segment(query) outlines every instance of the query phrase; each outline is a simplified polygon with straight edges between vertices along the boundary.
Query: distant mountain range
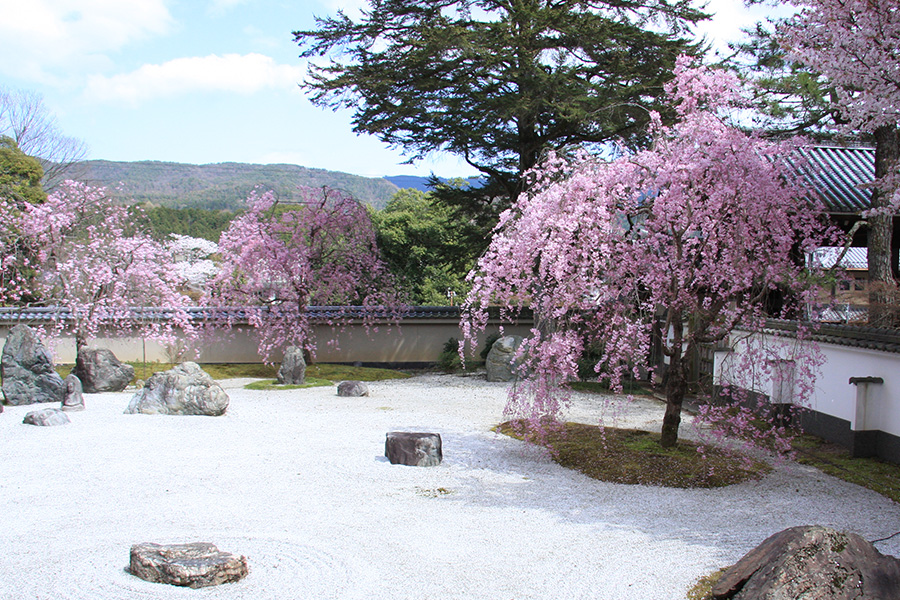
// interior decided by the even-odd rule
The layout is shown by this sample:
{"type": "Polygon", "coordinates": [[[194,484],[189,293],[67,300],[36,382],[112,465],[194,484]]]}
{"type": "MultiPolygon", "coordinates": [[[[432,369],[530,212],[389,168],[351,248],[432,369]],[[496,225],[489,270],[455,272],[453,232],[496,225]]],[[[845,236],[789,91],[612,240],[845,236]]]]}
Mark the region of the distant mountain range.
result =
{"type": "Polygon", "coordinates": [[[202,165],[152,161],[127,162],[92,160],[80,164],[77,179],[96,185],[106,186],[124,201],[141,203],[149,202],[155,205],[176,208],[196,208],[233,210],[243,208],[243,202],[253,189],[274,190],[279,197],[286,199],[295,198],[297,186],[323,187],[327,186],[347,191],[363,202],[381,209],[400,188],[427,190],[427,178],[412,176],[369,178],[338,172],[286,164],[264,165],[240,163],[222,163],[202,165]]]}

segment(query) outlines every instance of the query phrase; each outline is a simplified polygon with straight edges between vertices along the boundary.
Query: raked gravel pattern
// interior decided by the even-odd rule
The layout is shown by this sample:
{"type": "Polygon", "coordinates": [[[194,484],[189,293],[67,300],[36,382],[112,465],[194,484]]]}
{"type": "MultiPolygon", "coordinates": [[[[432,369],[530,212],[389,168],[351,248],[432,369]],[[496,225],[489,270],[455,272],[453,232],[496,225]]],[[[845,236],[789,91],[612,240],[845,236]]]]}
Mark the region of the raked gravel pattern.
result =
{"type": "MultiPolygon", "coordinates": [[[[681,600],[698,577],[732,563],[771,534],[793,525],[818,524],[853,531],[870,540],[900,531],[900,506],[873,492],[792,463],[782,464],[763,480],[715,490],[681,490],[602,483],[554,464],[545,454],[489,430],[500,420],[508,386],[476,377],[425,375],[408,380],[371,383],[369,398],[340,398],[333,387],[271,392],[242,390],[239,381],[224,382],[232,402],[224,417],[123,415],[132,393],[85,394],[87,411],[70,414],[71,424],[46,429],[22,424],[25,413],[42,406],[8,406],[0,416],[0,600],[235,599],[247,600],[352,599],[503,599],[681,600]],[[195,590],[145,582],[126,572],[130,545],[141,542],[178,543],[204,540],[249,559],[250,574],[240,582],[195,590]],[[433,431],[443,435],[443,465],[425,469],[392,465],[382,456],[386,431],[433,431]]],[[[663,404],[640,399],[619,411],[619,423],[658,429],[663,404]]],[[[577,395],[571,417],[595,423],[604,405],[597,396],[577,395]]],[[[899,536],[877,545],[885,554],[900,555],[899,536]]]]}

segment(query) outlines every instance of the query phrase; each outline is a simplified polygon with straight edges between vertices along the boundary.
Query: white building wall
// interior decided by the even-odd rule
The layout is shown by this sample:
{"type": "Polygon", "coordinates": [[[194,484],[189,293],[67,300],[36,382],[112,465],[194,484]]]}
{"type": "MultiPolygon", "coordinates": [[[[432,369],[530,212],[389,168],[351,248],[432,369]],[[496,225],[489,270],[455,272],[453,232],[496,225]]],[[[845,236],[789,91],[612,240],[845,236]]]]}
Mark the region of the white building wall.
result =
{"type": "MultiPolygon", "coordinates": [[[[900,354],[883,351],[819,342],[819,349],[824,359],[816,379],[808,408],[850,422],[852,431],[866,431],[879,430],[900,437],[900,354]],[[884,383],[850,384],[850,378],[881,378],[884,383]]],[[[773,398],[778,396],[777,383],[763,368],[751,373],[747,368],[734,367],[741,364],[742,353],[746,352],[747,342],[736,335],[732,350],[715,352],[714,383],[721,385],[728,383],[740,386],[773,398]]],[[[781,348],[773,350],[773,354],[789,360],[796,349],[796,340],[769,335],[765,341],[771,344],[787,343],[781,348]]],[[[799,394],[800,381],[794,381],[794,397],[799,394]]],[[[760,342],[758,337],[752,341],[760,342]]]]}
{"type": "MultiPolygon", "coordinates": [[[[323,325],[315,327],[317,346],[315,361],[325,363],[331,362],[396,363],[431,363],[437,360],[446,342],[451,338],[461,339],[462,335],[458,321],[450,319],[408,319],[400,327],[381,324],[376,329],[367,330],[359,323],[336,329],[323,325]]],[[[257,343],[251,326],[236,326],[213,337],[186,343],[181,360],[192,360],[203,363],[256,363],[264,361],[257,351],[257,343]]],[[[152,340],[138,337],[100,337],[90,341],[91,346],[109,348],[121,361],[178,362],[175,353],[179,348],[169,348],[152,340]]],[[[45,343],[54,355],[54,361],[59,364],[73,364],[75,360],[75,339],[67,335],[53,335],[45,343]]],[[[529,327],[505,325],[505,334],[529,335],[529,327]]],[[[0,348],[4,343],[10,327],[4,325],[0,330],[0,348]]],[[[486,336],[482,335],[476,352],[480,350],[486,336]]],[[[281,355],[272,356],[273,362],[280,362],[281,355]]],[[[488,327],[488,332],[497,331],[498,327],[488,327]]]]}

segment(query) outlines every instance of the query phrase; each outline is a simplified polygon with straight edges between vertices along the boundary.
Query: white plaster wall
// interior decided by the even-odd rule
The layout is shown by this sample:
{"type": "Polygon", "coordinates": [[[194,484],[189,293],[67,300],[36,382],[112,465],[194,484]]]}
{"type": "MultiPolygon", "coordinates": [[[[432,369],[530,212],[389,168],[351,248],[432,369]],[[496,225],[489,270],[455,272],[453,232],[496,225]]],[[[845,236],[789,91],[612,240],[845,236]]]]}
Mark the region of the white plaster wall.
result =
{"type": "Polygon", "coordinates": [[[900,354],[828,344],[820,344],[826,360],[816,386],[816,392],[811,408],[850,421],[853,430],[879,430],[900,436],[900,354]],[[885,380],[883,384],[869,384],[867,394],[860,394],[860,406],[856,406],[860,386],[848,383],[851,377],[879,377],[885,380]]]}
{"type": "MultiPolygon", "coordinates": [[[[819,348],[824,358],[815,382],[813,393],[809,401],[809,408],[850,422],[853,430],[880,430],[900,437],[900,354],[833,344],[819,343],[819,348]],[[859,385],[849,383],[850,377],[881,377],[884,384],[869,384],[865,390],[859,385]]],[[[730,367],[746,348],[744,342],[733,343],[733,352],[717,352],[715,356],[714,379],[717,384],[732,383],[740,385],[739,379],[751,379],[754,384],[741,386],[771,396],[773,392],[773,383],[771,379],[758,373],[753,377],[745,370],[735,374],[730,367]]],[[[770,336],[769,340],[776,340],[775,336],[770,336]]]]}
{"type": "MultiPolygon", "coordinates": [[[[422,319],[405,321],[400,327],[383,325],[368,331],[358,323],[336,330],[328,326],[318,326],[315,330],[317,345],[316,362],[416,363],[436,361],[449,337],[461,339],[462,335],[457,320],[422,319]]],[[[257,350],[257,343],[251,327],[238,326],[218,336],[187,343],[183,359],[209,363],[254,363],[263,361],[257,350]]],[[[152,340],[135,337],[100,337],[91,341],[91,345],[108,348],[122,361],[168,362],[172,360],[170,349],[152,340]]],[[[45,341],[54,356],[54,362],[61,364],[75,363],[75,342],[73,337],[56,335],[45,341]]],[[[505,334],[529,335],[529,328],[525,326],[504,326],[505,334]]],[[[0,348],[4,343],[10,327],[0,327],[0,348]]],[[[485,336],[481,335],[477,351],[481,349],[485,336]]],[[[272,356],[273,361],[279,362],[281,355],[272,356]]],[[[497,327],[488,327],[488,333],[496,331],[497,327]]]]}

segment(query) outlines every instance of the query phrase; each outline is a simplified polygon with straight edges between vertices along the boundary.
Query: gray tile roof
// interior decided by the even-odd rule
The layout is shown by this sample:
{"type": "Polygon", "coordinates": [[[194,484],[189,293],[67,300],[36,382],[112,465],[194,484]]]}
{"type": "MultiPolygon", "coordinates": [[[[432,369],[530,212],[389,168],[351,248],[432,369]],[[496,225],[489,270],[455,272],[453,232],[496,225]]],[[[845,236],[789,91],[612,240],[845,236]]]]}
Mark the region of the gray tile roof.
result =
{"type": "MultiPolygon", "coordinates": [[[[402,308],[379,307],[369,308],[354,306],[309,306],[306,311],[309,318],[315,321],[328,321],[335,318],[346,319],[362,318],[367,315],[387,319],[460,319],[460,307],[411,306],[402,308]]],[[[71,317],[68,309],[63,307],[31,307],[27,308],[7,307],[0,307],[0,324],[13,325],[19,323],[48,323],[58,321],[68,321],[71,317]]],[[[252,308],[240,307],[188,307],[186,311],[191,319],[199,321],[210,320],[227,320],[235,322],[246,322],[252,308]]],[[[138,321],[160,321],[172,318],[173,308],[135,307],[130,309],[138,321]]]]}
{"type": "Polygon", "coordinates": [[[802,184],[820,198],[829,213],[842,214],[854,214],[871,206],[871,190],[859,186],[873,183],[875,154],[874,147],[807,146],[798,150],[799,156],[789,159],[790,164],[802,179],[802,184]]]}
{"type": "MultiPolygon", "coordinates": [[[[900,353],[900,331],[893,329],[885,329],[862,326],[835,324],[815,324],[805,323],[804,327],[809,328],[805,338],[824,343],[877,350],[887,352],[900,353]]],[[[771,333],[791,337],[796,336],[797,328],[796,322],[771,319],[766,321],[765,330],[771,333]]]]}
{"type": "MultiPolygon", "coordinates": [[[[868,269],[867,248],[856,247],[852,247],[847,249],[839,265],[845,269],[864,270],[868,269]]],[[[821,247],[811,254],[811,258],[813,265],[828,269],[833,267],[836,261],[843,251],[843,248],[835,247],[821,247]]]]}

